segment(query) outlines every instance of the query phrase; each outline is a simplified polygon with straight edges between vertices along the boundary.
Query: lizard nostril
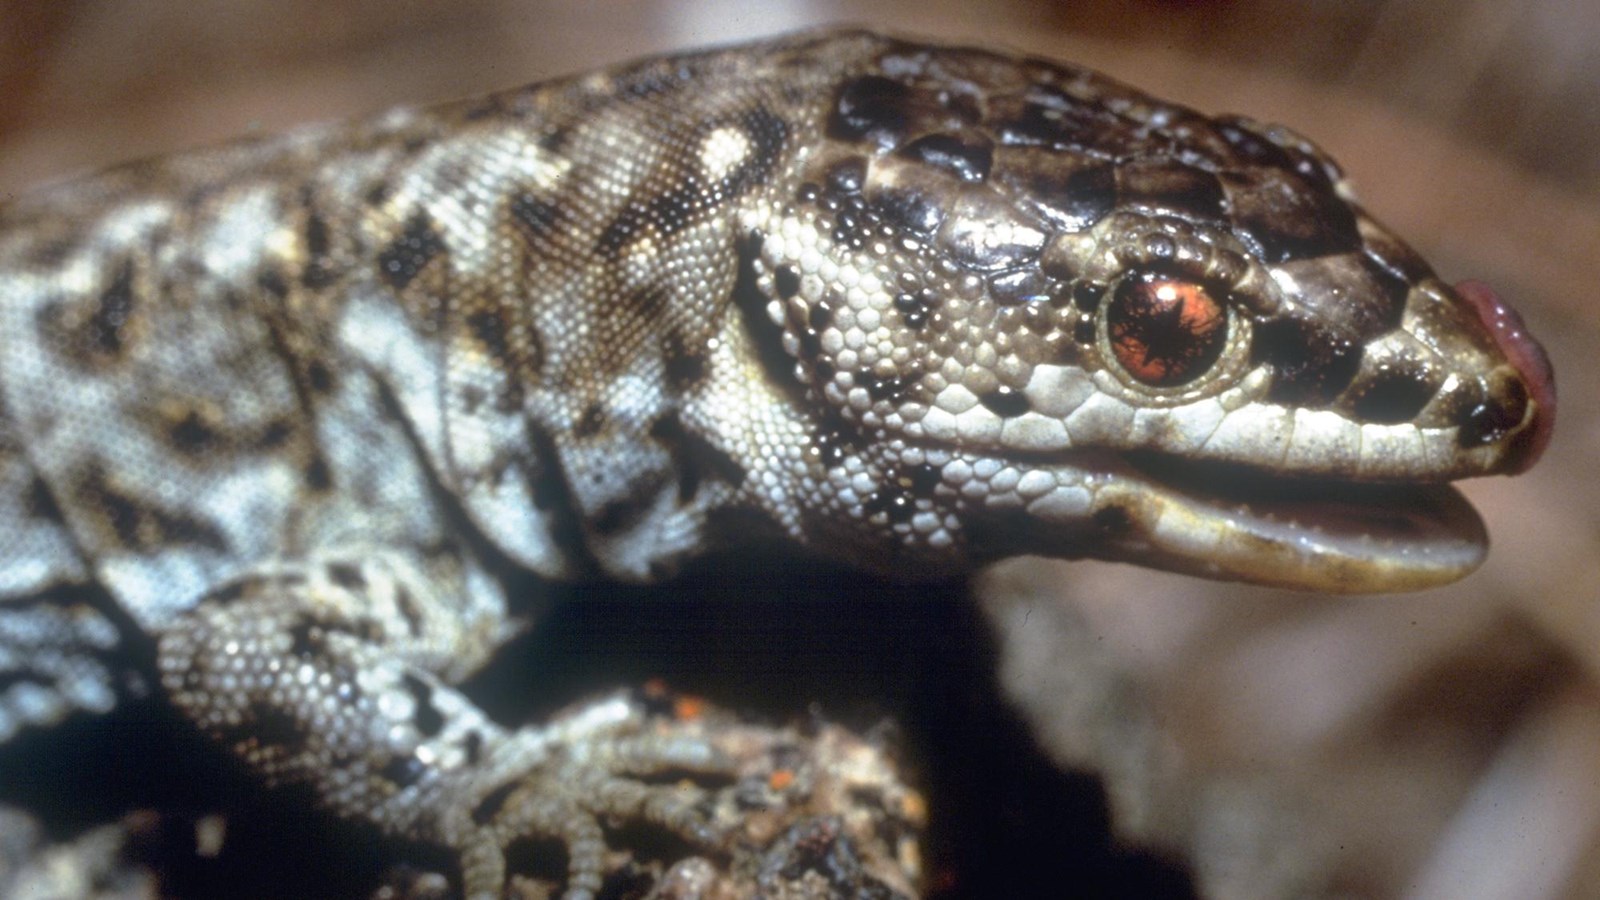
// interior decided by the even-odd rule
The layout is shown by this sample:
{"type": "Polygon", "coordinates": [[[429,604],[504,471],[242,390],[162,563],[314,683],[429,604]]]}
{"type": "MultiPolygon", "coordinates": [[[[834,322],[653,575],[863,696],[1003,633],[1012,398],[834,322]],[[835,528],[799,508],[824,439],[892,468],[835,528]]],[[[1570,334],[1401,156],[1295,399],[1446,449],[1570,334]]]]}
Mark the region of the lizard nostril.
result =
{"type": "Polygon", "coordinates": [[[1493,396],[1485,403],[1466,411],[1462,423],[1461,442],[1464,447],[1495,441],[1523,421],[1529,401],[1535,406],[1533,418],[1514,438],[1507,459],[1505,471],[1513,474],[1525,471],[1540,458],[1552,435],[1557,404],[1553,369],[1546,351],[1528,331],[1519,314],[1511,308],[1485,283],[1469,280],[1456,285],[1455,289],[1468,303],[1516,372],[1516,377],[1507,380],[1503,396],[1493,396]]]}
{"type": "Polygon", "coordinates": [[[1486,397],[1483,401],[1463,409],[1460,416],[1459,444],[1468,448],[1496,442],[1523,422],[1528,403],[1528,392],[1521,380],[1513,378],[1503,382],[1493,396],[1486,397]]]}

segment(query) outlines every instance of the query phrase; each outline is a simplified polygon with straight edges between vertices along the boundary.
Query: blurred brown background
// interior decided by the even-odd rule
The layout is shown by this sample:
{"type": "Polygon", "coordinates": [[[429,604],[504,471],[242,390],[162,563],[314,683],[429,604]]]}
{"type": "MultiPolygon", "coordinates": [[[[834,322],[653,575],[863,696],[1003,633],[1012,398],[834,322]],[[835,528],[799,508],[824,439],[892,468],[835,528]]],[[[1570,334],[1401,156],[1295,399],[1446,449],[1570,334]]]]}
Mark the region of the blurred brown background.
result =
{"type": "Polygon", "coordinates": [[[1080,62],[1201,110],[1239,112],[1292,125],[1340,159],[1371,209],[1413,241],[1447,279],[1484,278],[1520,307],[1555,359],[1563,409],[1547,461],[1530,475],[1468,485],[1497,542],[1488,565],[1465,583],[1416,597],[1336,599],[1211,584],[1106,565],[1032,563],[1003,567],[984,582],[984,608],[1001,639],[1001,673],[1009,695],[1059,762],[1102,772],[1123,832],[1183,855],[1210,896],[1600,897],[1600,369],[1600,318],[1592,301],[1600,275],[1600,4],[1590,0],[1492,0],[967,2],[597,2],[567,6],[521,0],[124,0],[117,2],[0,2],[0,197],[83,169],[246,133],[511,86],[638,55],[846,20],[913,35],[1009,47],[1080,62]]]}

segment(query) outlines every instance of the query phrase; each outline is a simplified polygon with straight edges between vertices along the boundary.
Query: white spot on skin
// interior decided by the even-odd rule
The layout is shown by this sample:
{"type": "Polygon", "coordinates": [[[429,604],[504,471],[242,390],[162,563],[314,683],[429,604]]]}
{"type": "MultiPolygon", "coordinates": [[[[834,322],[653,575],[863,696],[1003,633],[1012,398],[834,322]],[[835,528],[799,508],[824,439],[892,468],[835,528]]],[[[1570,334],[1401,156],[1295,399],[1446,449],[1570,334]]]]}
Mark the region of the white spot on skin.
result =
{"type": "Polygon", "coordinates": [[[275,255],[284,256],[293,249],[293,230],[279,226],[264,232],[261,224],[280,220],[275,199],[275,190],[263,186],[238,193],[233,201],[222,206],[217,217],[199,240],[202,249],[196,255],[211,272],[221,279],[242,284],[261,266],[263,243],[269,252],[278,251],[275,255]]]}
{"type": "Polygon", "coordinates": [[[701,147],[701,162],[710,179],[719,180],[728,176],[748,160],[753,148],[750,140],[743,130],[732,126],[725,126],[714,130],[707,135],[701,147]]]}
{"type": "Polygon", "coordinates": [[[1277,267],[1270,267],[1267,272],[1286,296],[1297,297],[1303,293],[1303,289],[1291,273],[1277,267]]]}

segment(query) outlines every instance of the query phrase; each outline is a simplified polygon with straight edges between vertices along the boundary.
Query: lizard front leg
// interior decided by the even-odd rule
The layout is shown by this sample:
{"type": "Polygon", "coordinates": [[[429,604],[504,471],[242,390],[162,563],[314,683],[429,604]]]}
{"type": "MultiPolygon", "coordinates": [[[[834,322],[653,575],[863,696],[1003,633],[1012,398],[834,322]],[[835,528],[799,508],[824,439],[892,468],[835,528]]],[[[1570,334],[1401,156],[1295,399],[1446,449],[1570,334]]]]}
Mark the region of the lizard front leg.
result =
{"type": "Polygon", "coordinates": [[[559,839],[569,852],[567,898],[589,898],[601,884],[605,846],[601,820],[648,821],[704,846],[716,837],[694,809],[704,794],[697,787],[650,785],[637,777],[663,772],[726,772],[731,765],[704,740],[650,732],[641,706],[620,697],[596,702],[546,728],[505,729],[491,720],[452,684],[477,668],[501,637],[454,614],[447,600],[465,576],[456,558],[421,559],[385,550],[323,556],[300,564],[275,566],[219,588],[159,641],[159,664],[163,683],[178,709],[272,784],[307,784],[324,805],[341,815],[371,822],[387,833],[444,845],[458,855],[466,896],[499,896],[503,890],[506,846],[528,836],[559,839]]]}

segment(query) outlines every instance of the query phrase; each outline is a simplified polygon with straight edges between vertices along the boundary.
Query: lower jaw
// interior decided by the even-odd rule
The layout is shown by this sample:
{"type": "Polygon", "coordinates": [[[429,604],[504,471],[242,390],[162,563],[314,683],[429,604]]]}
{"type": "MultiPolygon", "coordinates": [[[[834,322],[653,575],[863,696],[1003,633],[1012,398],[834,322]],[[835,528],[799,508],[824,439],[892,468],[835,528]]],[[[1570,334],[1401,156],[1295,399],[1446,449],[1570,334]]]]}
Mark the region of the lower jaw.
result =
{"type": "Polygon", "coordinates": [[[1121,523],[1118,529],[1102,534],[1090,554],[1203,576],[1324,592],[1379,593],[1419,590],[1446,584],[1466,576],[1482,562],[1488,547],[1482,520],[1458,491],[1446,484],[1376,484],[1319,479],[1281,478],[1236,466],[1208,465],[1134,457],[1097,492],[1097,504],[1120,507],[1120,515],[1102,518],[1121,523]]]}

